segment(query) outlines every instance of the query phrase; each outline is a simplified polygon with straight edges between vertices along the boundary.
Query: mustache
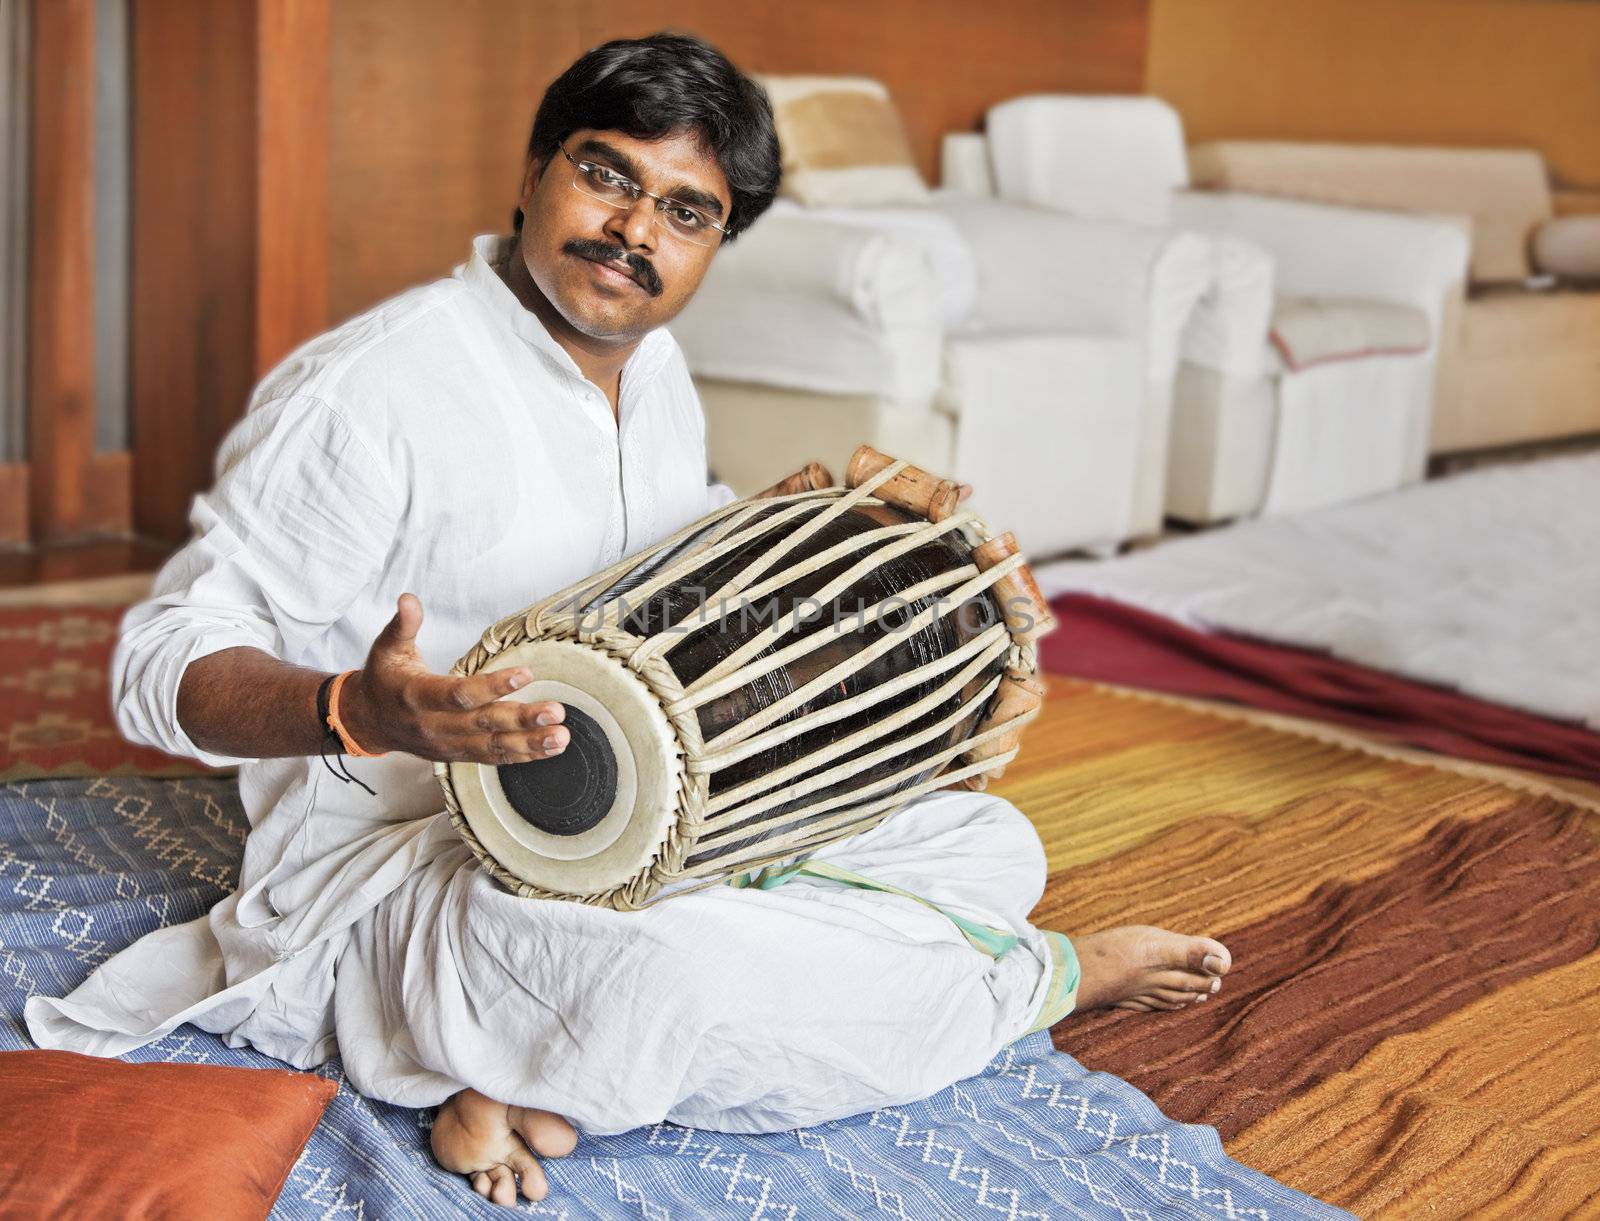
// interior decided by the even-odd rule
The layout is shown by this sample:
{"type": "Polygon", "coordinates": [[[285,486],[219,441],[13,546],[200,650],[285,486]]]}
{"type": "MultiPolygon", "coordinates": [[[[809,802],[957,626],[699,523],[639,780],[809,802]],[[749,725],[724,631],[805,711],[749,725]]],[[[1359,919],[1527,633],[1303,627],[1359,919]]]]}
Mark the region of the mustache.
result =
{"type": "Polygon", "coordinates": [[[661,295],[664,285],[651,263],[641,256],[627,251],[620,246],[595,239],[571,239],[562,248],[564,253],[604,263],[625,262],[636,282],[653,297],[661,295]]]}

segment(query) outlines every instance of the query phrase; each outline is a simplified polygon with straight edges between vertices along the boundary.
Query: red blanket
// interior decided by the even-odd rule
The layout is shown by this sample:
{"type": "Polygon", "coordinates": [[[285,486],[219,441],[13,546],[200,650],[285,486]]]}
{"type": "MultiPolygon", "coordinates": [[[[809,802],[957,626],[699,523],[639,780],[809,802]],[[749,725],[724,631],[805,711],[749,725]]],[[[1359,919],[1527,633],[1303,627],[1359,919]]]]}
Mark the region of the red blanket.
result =
{"type": "Polygon", "coordinates": [[[1050,604],[1061,624],[1042,645],[1043,667],[1052,673],[1188,696],[1228,700],[1265,710],[1315,718],[1388,734],[1402,742],[1454,756],[1600,782],[1600,735],[1583,727],[1502,706],[1308,650],[1191,629],[1167,618],[1113,601],[1084,595],[1062,595],[1050,604]]]}

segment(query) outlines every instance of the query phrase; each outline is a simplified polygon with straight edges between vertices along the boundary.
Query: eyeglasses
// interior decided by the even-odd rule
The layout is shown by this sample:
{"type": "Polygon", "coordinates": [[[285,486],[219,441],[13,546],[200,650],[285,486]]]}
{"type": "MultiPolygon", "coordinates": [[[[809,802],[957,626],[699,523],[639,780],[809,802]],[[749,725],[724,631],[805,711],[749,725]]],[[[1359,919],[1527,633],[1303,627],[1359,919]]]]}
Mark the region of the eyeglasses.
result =
{"type": "Polygon", "coordinates": [[[691,243],[706,246],[716,245],[727,230],[702,209],[645,191],[641,185],[606,166],[573,158],[563,145],[558,143],[559,151],[576,167],[572,186],[578,191],[618,209],[631,209],[642,195],[655,200],[655,215],[664,219],[671,234],[691,243]]]}

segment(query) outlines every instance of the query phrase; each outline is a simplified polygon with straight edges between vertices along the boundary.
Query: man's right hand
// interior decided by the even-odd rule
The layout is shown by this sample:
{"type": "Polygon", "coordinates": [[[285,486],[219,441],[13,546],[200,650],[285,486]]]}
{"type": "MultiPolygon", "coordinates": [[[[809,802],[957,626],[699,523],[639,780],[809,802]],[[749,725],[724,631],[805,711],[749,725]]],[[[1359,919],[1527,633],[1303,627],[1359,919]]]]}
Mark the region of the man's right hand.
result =
{"type": "Polygon", "coordinates": [[[419,598],[407,592],[398,599],[397,613],[373,642],[364,668],[347,679],[340,691],[339,714],[346,729],[362,749],[373,752],[400,751],[433,761],[509,764],[539,760],[559,754],[568,744],[569,732],[563,725],[564,709],[560,703],[501,701],[501,697],[531,682],[532,675],[525,668],[512,668],[460,678],[430,672],[414,644],[424,616],[419,598]]]}

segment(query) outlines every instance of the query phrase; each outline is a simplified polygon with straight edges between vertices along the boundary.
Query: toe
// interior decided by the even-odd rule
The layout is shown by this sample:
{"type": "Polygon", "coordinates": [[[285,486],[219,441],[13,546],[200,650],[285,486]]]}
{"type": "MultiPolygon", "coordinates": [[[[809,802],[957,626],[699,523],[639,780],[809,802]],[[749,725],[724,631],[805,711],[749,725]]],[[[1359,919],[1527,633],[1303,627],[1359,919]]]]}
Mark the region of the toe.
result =
{"type": "Polygon", "coordinates": [[[430,1137],[431,1147],[435,1158],[444,1169],[469,1176],[484,1171],[502,1158],[506,1143],[513,1139],[508,1127],[506,1107],[470,1090],[464,1090],[445,1102],[436,1113],[430,1137]]]}
{"type": "Polygon", "coordinates": [[[571,1153],[577,1142],[577,1134],[571,1124],[564,1118],[551,1112],[529,1108],[512,1111],[512,1125],[533,1152],[542,1157],[562,1157],[571,1153]]]}
{"type": "Polygon", "coordinates": [[[1221,942],[1210,938],[1197,937],[1193,939],[1189,948],[1187,963],[1192,970],[1218,976],[1225,974],[1231,967],[1231,954],[1221,942]]]}
{"type": "Polygon", "coordinates": [[[487,1198],[490,1194],[491,1184],[490,1177],[487,1172],[480,1171],[472,1174],[470,1178],[471,1185],[477,1193],[487,1198]]]}
{"type": "Polygon", "coordinates": [[[1188,989],[1156,988],[1150,993],[1154,998],[1166,1003],[1182,1006],[1191,1004],[1208,994],[1202,991],[1188,989]]]}
{"type": "Polygon", "coordinates": [[[1161,1011],[1173,1011],[1187,1007],[1189,1003],[1185,1000],[1166,1000],[1153,993],[1146,993],[1137,998],[1146,1002],[1152,1010],[1161,1011]]]}
{"type": "Polygon", "coordinates": [[[1148,1012],[1152,1011],[1152,1006],[1141,999],[1129,998],[1116,1003],[1114,1007],[1141,1012],[1148,1012]]]}
{"type": "Polygon", "coordinates": [[[517,1151],[508,1156],[507,1163],[520,1179],[520,1191],[529,1200],[542,1200],[548,1193],[548,1182],[543,1171],[536,1158],[530,1153],[523,1151],[517,1151]]]}
{"type": "Polygon", "coordinates": [[[490,1183],[489,1197],[493,1203],[500,1205],[516,1205],[516,1183],[512,1172],[508,1166],[502,1164],[491,1168],[488,1172],[490,1183]]]}
{"type": "Polygon", "coordinates": [[[1153,988],[1161,988],[1197,992],[1209,991],[1216,977],[1202,972],[1198,973],[1184,970],[1171,970],[1153,973],[1147,977],[1148,985],[1153,988]]]}

